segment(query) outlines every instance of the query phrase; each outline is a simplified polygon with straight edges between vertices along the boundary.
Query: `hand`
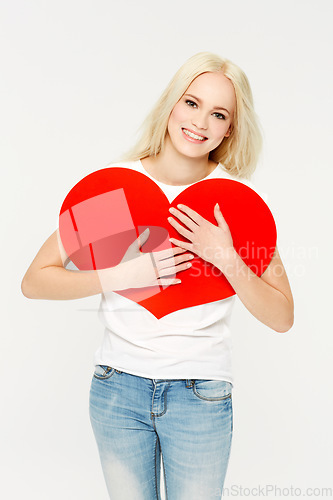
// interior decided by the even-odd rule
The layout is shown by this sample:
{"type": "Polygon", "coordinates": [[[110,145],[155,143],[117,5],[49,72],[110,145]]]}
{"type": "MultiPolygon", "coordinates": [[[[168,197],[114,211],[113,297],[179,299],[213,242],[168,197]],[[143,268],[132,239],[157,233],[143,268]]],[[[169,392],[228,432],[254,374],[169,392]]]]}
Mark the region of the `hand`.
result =
{"type": "Polygon", "coordinates": [[[170,208],[169,211],[190,229],[185,228],[170,216],[168,219],[171,225],[183,236],[192,243],[184,242],[170,237],[171,242],[197,255],[208,262],[213,264],[218,260],[220,264],[222,259],[229,259],[235,252],[233,245],[233,240],[228,226],[217,203],[214,208],[214,215],[218,225],[214,225],[190,208],[184,205],[176,205],[180,210],[170,208]]]}
{"type": "Polygon", "coordinates": [[[124,290],[130,288],[138,288],[151,286],[168,285],[176,284],[180,282],[174,275],[178,272],[188,268],[188,261],[192,259],[193,255],[185,252],[184,248],[174,247],[155,252],[145,253],[140,252],[140,248],[147,240],[149,236],[149,229],[146,229],[128,248],[120,264],[114,267],[98,271],[99,277],[102,287],[104,293],[111,290],[124,290]],[[170,278],[163,278],[168,275],[170,278]]]}

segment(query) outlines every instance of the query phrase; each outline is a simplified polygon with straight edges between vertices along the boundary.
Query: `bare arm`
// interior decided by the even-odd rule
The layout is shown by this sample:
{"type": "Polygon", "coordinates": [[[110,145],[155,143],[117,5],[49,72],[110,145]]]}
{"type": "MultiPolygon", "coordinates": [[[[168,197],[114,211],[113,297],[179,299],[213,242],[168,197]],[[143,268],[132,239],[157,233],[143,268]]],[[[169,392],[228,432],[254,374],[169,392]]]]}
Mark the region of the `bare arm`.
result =
{"type": "Polygon", "coordinates": [[[101,283],[97,271],[74,271],[63,268],[69,260],[58,236],[58,229],[44,242],[28,269],[23,278],[21,285],[22,292],[27,298],[38,299],[44,299],[63,300],[76,299],[98,294],[102,292],[101,283]]]}
{"type": "MultiPolygon", "coordinates": [[[[240,299],[248,310],[261,322],[278,332],[282,333],[286,332],[292,327],[294,320],[294,304],[291,290],[288,279],[276,246],[274,255],[269,265],[263,274],[259,277],[247,266],[238,254],[234,252],[227,264],[223,262],[223,272],[240,299]]],[[[218,261],[215,265],[219,268],[218,261]]]]}
{"type": "Polygon", "coordinates": [[[28,298],[36,299],[65,300],[76,299],[112,291],[151,286],[177,284],[176,273],[185,269],[192,254],[184,253],[184,249],[177,247],[159,251],[153,253],[154,265],[150,253],[143,253],[138,250],[148,238],[148,232],[142,233],[129,247],[122,262],[113,267],[96,271],[78,271],[68,270],[63,267],[70,261],[60,240],[58,229],[45,241],[24,276],[21,285],[22,293],[28,298]]]}
{"type": "Polygon", "coordinates": [[[294,306],[292,294],[285,270],[276,247],[273,258],[265,271],[260,278],[249,268],[235,250],[230,230],[217,203],[214,207],[214,215],[218,224],[217,226],[208,221],[195,211],[186,205],[178,204],[179,210],[170,207],[170,212],[190,229],[187,229],[170,216],[168,219],[171,225],[190,242],[186,242],[173,238],[169,239],[183,248],[195,253],[221,270],[247,309],[261,322],[278,332],[284,333],[292,327],[294,320],[294,306]]]}

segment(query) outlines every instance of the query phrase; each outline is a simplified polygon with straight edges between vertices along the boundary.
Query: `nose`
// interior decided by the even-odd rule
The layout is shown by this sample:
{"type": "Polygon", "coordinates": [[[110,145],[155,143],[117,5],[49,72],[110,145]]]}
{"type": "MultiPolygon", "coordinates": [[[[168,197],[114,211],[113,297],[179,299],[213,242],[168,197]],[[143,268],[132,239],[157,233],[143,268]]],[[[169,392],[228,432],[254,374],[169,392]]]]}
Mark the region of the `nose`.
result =
{"type": "Polygon", "coordinates": [[[203,113],[197,112],[193,118],[192,117],[192,121],[193,125],[199,129],[203,129],[206,130],[207,128],[207,116],[203,113]]]}

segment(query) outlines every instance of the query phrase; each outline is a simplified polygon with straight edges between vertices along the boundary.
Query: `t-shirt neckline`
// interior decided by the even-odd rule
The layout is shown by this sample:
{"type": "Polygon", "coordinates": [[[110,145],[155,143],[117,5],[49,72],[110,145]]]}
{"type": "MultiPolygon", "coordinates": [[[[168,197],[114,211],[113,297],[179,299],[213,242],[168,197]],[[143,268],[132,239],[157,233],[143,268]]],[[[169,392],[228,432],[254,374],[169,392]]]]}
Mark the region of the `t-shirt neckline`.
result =
{"type": "Polygon", "coordinates": [[[183,188],[183,189],[188,187],[196,183],[197,182],[203,181],[210,178],[211,177],[213,177],[215,173],[216,173],[220,166],[219,162],[214,170],[209,174],[205,177],[199,180],[189,184],[185,185],[172,185],[164,183],[160,181],[159,181],[146,171],[140,159],[139,158],[138,163],[140,168],[144,174],[145,174],[151,179],[158,184],[170,189],[174,188],[176,189],[183,188]]]}

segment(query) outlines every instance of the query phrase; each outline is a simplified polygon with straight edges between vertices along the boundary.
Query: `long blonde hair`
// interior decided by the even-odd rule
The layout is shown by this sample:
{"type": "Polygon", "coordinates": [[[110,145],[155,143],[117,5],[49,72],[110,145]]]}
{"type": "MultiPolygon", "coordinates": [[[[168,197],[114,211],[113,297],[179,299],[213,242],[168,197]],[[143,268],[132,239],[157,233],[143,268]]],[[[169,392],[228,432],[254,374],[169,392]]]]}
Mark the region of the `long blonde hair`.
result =
{"type": "Polygon", "coordinates": [[[148,156],[156,156],[164,147],[169,117],[175,105],[181,98],[194,79],[203,73],[221,71],[233,83],[236,99],[236,104],[231,132],[229,136],[224,138],[221,144],[209,153],[209,159],[222,164],[230,174],[239,177],[250,178],[256,167],[262,147],[262,136],[259,120],[254,110],[252,92],[248,79],[243,70],[229,60],[209,52],[200,52],[189,58],[178,70],[140,127],[142,130],[140,140],[117,161],[123,162],[139,160],[148,156]]]}

